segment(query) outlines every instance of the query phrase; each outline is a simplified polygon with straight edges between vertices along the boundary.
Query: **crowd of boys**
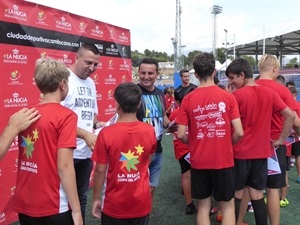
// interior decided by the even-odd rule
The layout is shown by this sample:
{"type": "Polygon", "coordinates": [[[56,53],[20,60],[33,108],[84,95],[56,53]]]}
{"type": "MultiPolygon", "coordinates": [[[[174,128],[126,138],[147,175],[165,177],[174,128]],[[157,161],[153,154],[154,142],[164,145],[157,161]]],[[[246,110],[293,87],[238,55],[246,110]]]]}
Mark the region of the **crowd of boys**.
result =
{"type": "MultiPolygon", "coordinates": [[[[166,107],[165,94],[154,85],[159,74],[157,60],[144,58],[139,65],[139,81],[138,85],[128,82],[118,85],[114,93],[118,118],[116,123],[102,129],[97,137],[92,130],[103,126],[103,122],[98,122],[97,117],[98,110],[95,85],[89,77],[96,70],[100,57],[98,49],[93,44],[85,44],[79,48],[74,65],[67,69],[62,63],[52,59],[40,59],[36,64],[34,78],[38,87],[44,96],[43,100],[32,109],[23,109],[12,116],[0,137],[0,159],[3,158],[15,136],[19,135],[19,169],[15,194],[14,209],[18,212],[20,224],[84,224],[89,179],[92,168],[92,159],[96,164],[94,178],[92,212],[95,217],[101,218],[101,224],[126,224],[147,225],[151,211],[154,190],[158,186],[163,159],[162,137],[165,129],[175,134],[175,155],[181,166],[183,191],[187,206],[186,213],[191,215],[197,211],[192,199],[198,199],[197,214],[197,224],[210,224],[211,200],[212,196],[219,203],[222,210],[222,224],[241,224],[249,198],[253,205],[256,224],[266,225],[268,216],[271,225],[280,225],[280,189],[286,187],[286,150],[285,139],[291,135],[291,128],[299,136],[300,121],[297,113],[300,109],[289,89],[275,81],[279,74],[279,65],[276,57],[266,54],[259,61],[260,78],[255,81],[251,67],[245,59],[236,59],[227,67],[226,72],[229,82],[226,90],[215,85],[216,73],[214,56],[209,53],[201,53],[195,56],[193,63],[196,78],[200,81],[199,87],[190,83],[188,71],[182,70],[180,74],[182,83],[175,91],[175,99],[181,104],[177,110],[167,115],[170,107],[166,107]],[[280,174],[268,175],[268,159],[276,152],[280,168],[280,174]],[[80,97],[90,101],[89,107],[83,108],[75,104],[80,97]],[[38,197],[36,201],[28,200],[24,194],[33,189],[38,197]],[[34,171],[25,168],[26,161],[34,162],[39,170],[34,171]],[[88,110],[91,117],[82,117],[83,110],[88,110]],[[267,206],[264,201],[263,192],[266,188],[267,194],[267,206]]],[[[291,150],[296,159],[296,164],[299,168],[299,151],[296,146],[291,150]]]]}

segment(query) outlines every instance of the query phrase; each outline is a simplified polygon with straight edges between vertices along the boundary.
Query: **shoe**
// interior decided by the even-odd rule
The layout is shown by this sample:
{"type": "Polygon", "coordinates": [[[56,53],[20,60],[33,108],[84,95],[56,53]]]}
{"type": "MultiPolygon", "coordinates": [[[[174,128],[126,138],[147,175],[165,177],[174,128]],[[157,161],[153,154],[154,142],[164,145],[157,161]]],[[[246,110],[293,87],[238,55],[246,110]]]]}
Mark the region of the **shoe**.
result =
{"type": "Polygon", "coordinates": [[[300,177],[298,177],[296,181],[298,183],[300,183],[300,177]]]}
{"type": "Polygon", "coordinates": [[[280,200],[280,207],[286,207],[289,203],[289,202],[286,198],[282,200],[280,200]]]}
{"type": "Polygon", "coordinates": [[[248,208],[247,211],[251,213],[255,212],[254,211],[254,210],[251,204],[247,206],[249,207],[248,208]]]}
{"type": "Polygon", "coordinates": [[[266,205],[267,203],[267,197],[264,197],[264,201],[266,205]]]}
{"type": "Polygon", "coordinates": [[[196,212],[196,208],[195,208],[194,204],[189,204],[191,205],[186,206],[186,213],[187,215],[191,215],[195,213],[196,212]]]}
{"type": "Polygon", "coordinates": [[[216,216],[216,221],[218,222],[222,222],[222,212],[218,211],[217,215],[216,216]]]}
{"type": "Polygon", "coordinates": [[[290,167],[294,167],[294,163],[292,161],[290,164],[290,167]]]}
{"type": "Polygon", "coordinates": [[[293,163],[295,163],[295,158],[290,158],[290,162],[293,163]]]}

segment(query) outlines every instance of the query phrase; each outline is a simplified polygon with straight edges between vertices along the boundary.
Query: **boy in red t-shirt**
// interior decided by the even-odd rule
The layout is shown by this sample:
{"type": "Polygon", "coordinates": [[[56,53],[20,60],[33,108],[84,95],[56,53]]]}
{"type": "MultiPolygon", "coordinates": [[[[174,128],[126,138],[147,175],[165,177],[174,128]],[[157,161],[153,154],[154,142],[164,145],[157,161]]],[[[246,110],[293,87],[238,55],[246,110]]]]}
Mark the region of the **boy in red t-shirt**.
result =
{"type": "Polygon", "coordinates": [[[149,181],[149,173],[148,169],[152,154],[156,151],[156,147],[157,143],[154,129],[152,125],[139,121],[135,115],[140,105],[142,93],[140,88],[133,83],[122,83],[115,89],[114,96],[116,103],[116,108],[118,115],[118,119],[116,123],[102,129],[98,136],[92,158],[96,163],[94,178],[92,212],[95,217],[101,218],[101,225],[121,225],[126,224],[143,225],[147,225],[152,204],[152,200],[149,181]]]}
{"type": "MultiPolygon", "coordinates": [[[[295,158],[295,162],[297,170],[297,177],[296,182],[299,183],[300,183],[300,145],[299,136],[297,135],[295,135],[295,139],[296,139],[295,143],[292,144],[291,153],[295,158]]],[[[298,93],[296,88],[292,86],[290,87],[288,87],[293,96],[294,99],[297,100],[296,98],[298,93]]],[[[298,117],[300,117],[300,102],[297,102],[298,106],[297,113],[298,117]]]]}
{"type": "MultiPolygon", "coordinates": [[[[275,92],[283,101],[293,112],[294,118],[294,125],[293,129],[299,134],[299,119],[295,111],[298,107],[295,101],[291,95],[287,87],[283,85],[276,82],[275,80],[279,74],[280,65],[275,55],[265,54],[261,58],[258,64],[258,68],[260,73],[260,78],[255,82],[260,85],[266,86],[275,92]]],[[[281,171],[282,173],[268,176],[267,181],[267,206],[269,218],[271,224],[280,224],[280,189],[286,186],[286,147],[284,144],[279,146],[276,150],[277,155],[281,171]]],[[[284,123],[284,119],[279,113],[275,113],[272,115],[271,128],[271,139],[275,140],[279,139],[284,123]]]]}
{"type": "Polygon", "coordinates": [[[176,119],[178,126],[177,136],[182,141],[189,144],[190,150],[192,198],[199,199],[198,203],[197,224],[210,224],[210,220],[209,216],[211,207],[211,197],[213,193],[215,201],[220,202],[223,214],[222,224],[235,224],[234,207],[234,194],[235,190],[234,185],[234,165],[232,144],[237,142],[243,135],[243,129],[241,123],[237,102],[233,95],[214,84],[214,77],[216,74],[214,55],[210,53],[200,53],[194,57],[193,66],[195,71],[195,75],[200,82],[200,86],[192,92],[185,96],[181,104],[178,117],[176,119]],[[189,135],[185,134],[188,128],[189,135]]]}
{"type": "Polygon", "coordinates": [[[14,210],[18,212],[20,224],[33,224],[82,225],[83,223],[80,206],[76,185],[76,180],[73,159],[73,151],[76,147],[76,133],[77,115],[72,111],[60,105],[60,102],[65,99],[69,89],[68,84],[69,71],[63,63],[49,58],[38,60],[35,68],[34,77],[37,86],[43,95],[43,99],[39,104],[35,106],[41,116],[38,121],[34,123],[25,130],[18,134],[19,145],[18,172],[16,183],[16,188],[14,196],[14,210]],[[34,197],[28,198],[28,193],[33,193],[34,197]]]}
{"type": "Polygon", "coordinates": [[[169,87],[169,89],[168,87],[165,94],[166,108],[166,115],[169,117],[172,112],[176,107],[175,103],[174,92],[173,88],[169,87]]]}
{"type": "MultiPolygon", "coordinates": [[[[191,180],[190,167],[191,169],[190,163],[186,157],[190,151],[189,150],[189,146],[181,141],[177,139],[177,131],[173,133],[173,141],[175,157],[178,161],[180,165],[182,177],[182,184],[183,194],[185,199],[186,205],[186,214],[193,214],[197,211],[196,210],[191,194],[191,180]]],[[[171,113],[169,117],[170,121],[175,121],[176,118],[179,112],[179,108],[177,108],[171,113]]],[[[180,99],[178,94],[179,93],[175,92],[174,97],[176,102],[179,107],[182,100],[183,99],[180,99]]],[[[188,94],[189,93],[196,88],[189,88],[191,89],[187,89],[186,93],[184,95],[188,94]]]]}
{"type": "Polygon", "coordinates": [[[289,135],[289,132],[293,124],[293,113],[274,91],[264,86],[257,85],[254,80],[252,69],[248,61],[242,58],[237,58],[226,68],[226,74],[229,79],[229,85],[231,85],[236,89],[233,93],[237,100],[238,104],[244,131],[244,135],[238,143],[233,146],[236,179],[235,186],[235,207],[237,224],[241,223],[238,220],[240,205],[244,189],[249,192],[255,216],[256,224],[267,225],[267,211],[262,190],[266,189],[267,179],[267,158],[271,156],[270,145],[271,135],[271,121],[273,113],[280,113],[285,119],[285,123],[278,139],[273,141],[273,146],[276,147],[284,143],[285,138],[289,135]],[[261,112],[264,112],[264,117],[261,116],[261,112]]]}

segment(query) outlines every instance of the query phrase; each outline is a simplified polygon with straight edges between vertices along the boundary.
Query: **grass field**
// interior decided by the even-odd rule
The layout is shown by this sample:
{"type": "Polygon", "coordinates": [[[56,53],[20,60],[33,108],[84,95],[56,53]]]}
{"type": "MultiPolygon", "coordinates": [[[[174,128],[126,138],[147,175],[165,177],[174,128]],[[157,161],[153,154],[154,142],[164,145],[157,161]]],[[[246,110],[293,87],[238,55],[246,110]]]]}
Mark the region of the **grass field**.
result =
{"type": "MultiPolygon", "coordinates": [[[[183,197],[181,193],[181,177],[179,164],[174,157],[172,139],[172,135],[169,136],[164,136],[163,140],[164,154],[164,162],[160,182],[160,186],[156,189],[154,201],[154,209],[150,217],[150,225],[196,225],[196,215],[185,215],[185,205],[183,197]]],[[[290,186],[287,197],[290,203],[287,207],[281,209],[281,218],[280,225],[300,225],[300,214],[299,216],[300,208],[300,195],[299,190],[300,186],[295,182],[296,178],[296,169],[294,166],[289,173],[289,182],[290,186]]],[[[91,190],[89,196],[88,206],[86,214],[86,225],[99,225],[100,221],[91,215],[91,190]]],[[[253,213],[248,212],[244,220],[246,222],[250,225],[255,225],[254,217],[253,213]]],[[[211,217],[211,225],[218,225],[221,223],[216,222],[214,213],[211,217]]],[[[13,224],[17,225],[18,223],[13,224]]]]}

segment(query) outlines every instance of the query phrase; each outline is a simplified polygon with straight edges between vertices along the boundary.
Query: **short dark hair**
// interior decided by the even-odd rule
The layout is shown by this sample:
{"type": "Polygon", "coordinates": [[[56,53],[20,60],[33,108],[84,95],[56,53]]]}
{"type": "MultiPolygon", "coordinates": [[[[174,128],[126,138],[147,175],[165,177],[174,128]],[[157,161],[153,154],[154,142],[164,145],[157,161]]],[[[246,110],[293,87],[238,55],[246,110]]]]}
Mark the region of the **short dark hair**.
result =
{"type": "Polygon", "coordinates": [[[295,82],[293,81],[289,81],[286,83],[286,87],[288,87],[290,85],[291,86],[295,86],[295,82]]]}
{"type": "Polygon", "coordinates": [[[280,75],[278,75],[276,79],[277,80],[281,81],[284,85],[285,82],[285,80],[284,76],[280,75]]]}
{"type": "Polygon", "coordinates": [[[158,66],[159,68],[158,63],[158,61],[156,59],[152,58],[144,58],[144,60],[143,58],[139,64],[138,68],[140,69],[141,64],[154,64],[156,67],[156,72],[158,72],[158,66]]]}
{"type": "Polygon", "coordinates": [[[180,105],[184,97],[185,96],[197,88],[193,87],[189,87],[184,93],[183,97],[181,99],[179,96],[178,92],[175,91],[174,94],[174,99],[180,103],[180,105]]]}
{"type": "Polygon", "coordinates": [[[217,86],[218,85],[220,81],[217,76],[214,76],[214,82],[217,86]]]}
{"type": "Polygon", "coordinates": [[[179,73],[180,75],[181,78],[183,74],[184,73],[188,72],[189,74],[189,70],[185,69],[182,69],[182,71],[181,69],[179,73]]]}
{"type": "Polygon", "coordinates": [[[165,87],[164,90],[164,94],[167,94],[167,92],[169,88],[167,87],[165,87]]]}
{"type": "Polygon", "coordinates": [[[202,80],[206,81],[208,76],[209,78],[213,73],[215,69],[215,59],[213,54],[211,53],[204,52],[202,53],[198,53],[194,58],[193,65],[195,72],[198,76],[200,80],[202,80]]]}
{"type": "Polygon", "coordinates": [[[95,55],[100,55],[99,49],[93,44],[88,43],[84,43],[83,46],[82,44],[78,50],[78,54],[80,54],[83,49],[86,50],[93,52],[95,55]]]}
{"type": "Polygon", "coordinates": [[[117,102],[124,113],[133,113],[137,112],[141,100],[142,92],[140,88],[135,84],[131,82],[125,82],[117,86],[114,92],[114,97],[117,102]]]}
{"type": "Polygon", "coordinates": [[[238,58],[234,60],[233,60],[226,69],[226,74],[227,78],[230,72],[231,73],[239,75],[243,72],[245,76],[245,78],[253,78],[253,71],[251,66],[249,62],[246,60],[242,58],[238,58]]]}
{"type": "Polygon", "coordinates": [[[297,89],[293,86],[289,87],[290,92],[293,94],[297,94],[298,93],[297,89]]]}

